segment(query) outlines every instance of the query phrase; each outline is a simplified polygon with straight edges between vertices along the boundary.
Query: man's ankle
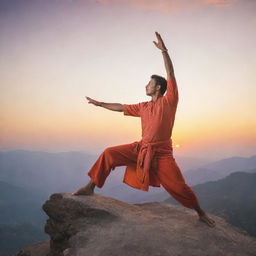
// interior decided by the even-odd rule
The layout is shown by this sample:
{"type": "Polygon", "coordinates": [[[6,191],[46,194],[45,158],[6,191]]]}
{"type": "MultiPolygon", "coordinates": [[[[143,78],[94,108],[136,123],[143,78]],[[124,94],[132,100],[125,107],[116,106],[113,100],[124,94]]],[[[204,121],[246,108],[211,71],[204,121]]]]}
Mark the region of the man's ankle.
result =
{"type": "Polygon", "coordinates": [[[95,188],[96,184],[91,180],[89,183],[93,190],[95,188]]]}

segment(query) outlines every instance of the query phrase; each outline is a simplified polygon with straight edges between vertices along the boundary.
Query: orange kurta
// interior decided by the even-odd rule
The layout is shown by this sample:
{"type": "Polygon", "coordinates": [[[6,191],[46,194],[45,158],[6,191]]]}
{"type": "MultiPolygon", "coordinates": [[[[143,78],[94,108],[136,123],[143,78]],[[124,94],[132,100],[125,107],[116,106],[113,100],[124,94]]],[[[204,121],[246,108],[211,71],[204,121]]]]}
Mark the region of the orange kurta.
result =
{"type": "Polygon", "coordinates": [[[160,183],[158,179],[153,177],[148,177],[151,175],[150,170],[150,162],[152,162],[151,151],[157,156],[162,155],[173,158],[172,143],[171,139],[172,133],[178,101],[178,90],[175,77],[173,77],[167,81],[167,88],[165,96],[158,98],[155,102],[151,100],[152,101],[141,102],[137,104],[124,104],[124,115],[139,117],[141,117],[142,137],[140,142],[141,148],[139,152],[136,168],[131,166],[127,166],[124,180],[128,185],[132,185],[134,182],[134,174],[136,173],[140,189],[147,191],[149,185],[154,186],[160,186],[160,183]],[[152,143],[153,147],[150,146],[152,143]]]}
{"type": "Polygon", "coordinates": [[[149,186],[153,186],[160,187],[160,184],[178,201],[185,206],[191,208],[197,203],[197,198],[192,189],[186,184],[182,174],[173,156],[172,140],[171,139],[172,133],[178,101],[178,91],[175,77],[167,80],[167,87],[166,94],[155,101],[147,101],[134,104],[124,104],[124,115],[139,117],[141,118],[142,135],[142,139],[129,144],[125,144],[106,148],[99,157],[88,173],[92,180],[98,187],[102,187],[111,170],[118,166],[126,166],[123,182],[135,188],[148,191],[149,186]]]}

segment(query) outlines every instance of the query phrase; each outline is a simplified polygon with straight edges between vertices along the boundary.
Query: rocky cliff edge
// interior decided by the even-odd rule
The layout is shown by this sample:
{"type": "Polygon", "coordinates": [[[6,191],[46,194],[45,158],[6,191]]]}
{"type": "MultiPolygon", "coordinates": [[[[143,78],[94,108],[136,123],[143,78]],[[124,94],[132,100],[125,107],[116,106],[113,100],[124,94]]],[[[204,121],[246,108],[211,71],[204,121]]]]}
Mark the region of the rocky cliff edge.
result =
{"type": "Polygon", "coordinates": [[[249,236],[246,232],[235,227],[227,223],[224,219],[208,213],[216,222],[216,227],[212,228],[199,220],[197,214],[194,210],[180,206],[175,206],[167,203],[159,202],[132,204],[126,203],[116,199],[96,194],[88,196],[75,196],[69,193],[54,194],[41,206],[49,217],[45,226],[45,232],[51,237],[50,241],[41,242],[24,248],[15,255],[20,256],[145,256],[217,256],[256,256],[256,238],[249,236]]]}

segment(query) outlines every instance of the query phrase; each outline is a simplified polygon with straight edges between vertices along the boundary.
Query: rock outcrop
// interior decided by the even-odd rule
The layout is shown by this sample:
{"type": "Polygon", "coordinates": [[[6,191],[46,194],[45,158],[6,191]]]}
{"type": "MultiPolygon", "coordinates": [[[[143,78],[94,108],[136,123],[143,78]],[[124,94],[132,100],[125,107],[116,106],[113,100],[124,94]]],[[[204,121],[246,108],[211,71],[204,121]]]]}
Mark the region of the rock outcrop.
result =
{"type": "MultiPolygon", "coordinates": [[[[45,256],[137,256],[206,256],[251,256],[256,255],[256,238],[250,236],[244,231],[230,225],[223,219],[208,213],[216,222],[216,227],[212,228],[199,220],[197,214],[194,210],[181,206],[177,206],[162,202],[157,202],[138,204],[130,204],[108,197],[97,194],[89,196],[73,196],[69,193],[52,194],[50,199],[45,202],[42,209],[48,214],[49,218],[45,226],[45,232],[51,236],[49,252],[45,256]]],[[[31,256],[40,255],[27,251],[28,254],[19,254],[20,256],[27,255],[31,256]]]]}
{"type": "Polygon", "coordinates": [[[43,241],[41,242],[32,244],[25,247],[16,254],[16,256],[48,256],[46,255],[50,254],[50,241],[43,241]]]}

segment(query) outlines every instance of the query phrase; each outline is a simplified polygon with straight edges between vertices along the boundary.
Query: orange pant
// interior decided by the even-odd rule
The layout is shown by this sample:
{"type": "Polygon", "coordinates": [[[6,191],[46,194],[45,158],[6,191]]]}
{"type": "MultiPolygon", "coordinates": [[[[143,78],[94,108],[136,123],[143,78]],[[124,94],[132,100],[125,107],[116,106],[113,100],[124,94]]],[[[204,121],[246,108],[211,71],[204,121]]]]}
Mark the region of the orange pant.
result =
{"type": "MultiPolygon", "coordinates": [[[[160,183],[170,195],[184,206],[189,208],[193,208],[197,202],[197,198],[195,194],[191,188],[186,184],[182,174],[180,170],[173,157],[156,155],[157,169],[153,171],[152,175],[156,176],[160,183]]],[[[119,166],[136,165],[136,162],[138,153],[134,149],[134,143],[129,144],[125,144],[106,148],[101,154],[89,171],[88,174],[97,187],[101,188],[104,184],[106,179],[110,173],[115,167],[119,166]]],[[[137,177],[134,174],[133,177],[137,177]]]]}

